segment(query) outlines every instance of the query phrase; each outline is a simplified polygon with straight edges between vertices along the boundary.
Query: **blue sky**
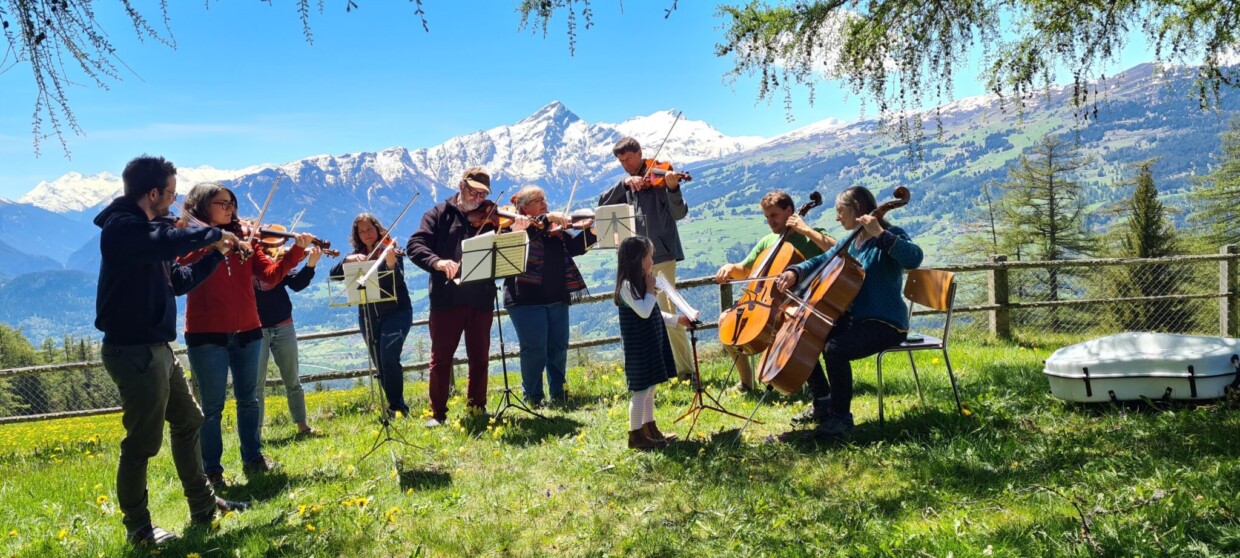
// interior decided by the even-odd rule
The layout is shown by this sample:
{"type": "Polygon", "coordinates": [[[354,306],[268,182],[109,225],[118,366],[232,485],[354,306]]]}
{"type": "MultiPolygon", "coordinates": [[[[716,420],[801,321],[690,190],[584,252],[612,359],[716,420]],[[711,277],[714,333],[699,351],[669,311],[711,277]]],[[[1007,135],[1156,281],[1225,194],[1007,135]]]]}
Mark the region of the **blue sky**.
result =
{"type": "MultiPolygon", "coordinates": [[[[726,134],[771,136],[830,117],[852,120],[862,114],[863,102],[836,83],[821,82],[812,108],[805,89],[795,91],[791,122],[780,98],[757,103],[754,81],[744,77],[731,84],[724,76],[733,61],[713,55],[724,20],[716,15],[715,2],[681,2],[669,20],[661,16],[672,0],[593,0],[595,27],[579,31],[575,55],[570,55],[563,17],[551,23],[545,38],[540,31],[520,30],[515,1],[477,0],[425,1],[430,33],[423,32],[410,2],[358,0],[361,9],[345,14],[343,2],[326,2],[326,14],[312,14],[313,46],[306,43],[293,0],[276,0],[270,4],[254,2],[169,2],[176,50],[149,40],[141,43],[110,1],[99,4],[100,15],[127,67],[104,91],[79,75],[69,97],[84,135],[68,135],[69,160],[54,137],[43,141],[41,158],[34,155],[31,125],[35,89],[27,66],[17,66],[0,75],[0,196],[16,199],[42,180],[52,180],[70,171],[118,173],[128,159],[143,152],[164,155],[179,165],[236,168],[262,163],[279,163],[322,153],[339,154],[395,147],[430,147],[454,136],[515,122],[555,99],[589,122],[615,122],[665,109],[682,109],[688,119],[704,120],[726,134]]],[[[959,72],[956,97],[982,93],[975,66],[959,72]]],[[[1126,51],[1110,73],[1151,58],[1139,43],[1126,51]]]]}

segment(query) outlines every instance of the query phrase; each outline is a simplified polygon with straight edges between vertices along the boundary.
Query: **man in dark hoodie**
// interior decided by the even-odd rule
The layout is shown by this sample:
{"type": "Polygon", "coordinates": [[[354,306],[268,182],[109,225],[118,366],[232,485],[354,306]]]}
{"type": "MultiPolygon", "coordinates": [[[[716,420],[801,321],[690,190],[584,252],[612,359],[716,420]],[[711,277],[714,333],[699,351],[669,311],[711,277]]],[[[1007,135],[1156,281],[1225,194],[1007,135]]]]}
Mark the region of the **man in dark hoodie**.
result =
{"type": "Polygon", "coordinates": [[[147,465],[161,447],[164,420],[170,424],[172,454],[194,524],[209,525],[217,512],[242,510],[249,505],[216,497],[203,470],[198,436],[204,417],[168,344],[176,339],[176,296],[185,294],[208,276],[239,239],[217,228],[194,226],[175,228],[166,218],[176,197],[176,167],[161,157],[142,156],[129,161],[123,173],[124,193],[101,212],[93,222],[102,229],[100,243],[102,257],[98,282],[96,328],[103,332],[102,363],[119,390],[126,436],[121,442],[117,479],[117,498],[130,543],[161,545],[177,537],[151,524],[147,494],[147,465]],[[179,266],[173,258],[210,245],[218,250],[190,266],[179,266]]]}

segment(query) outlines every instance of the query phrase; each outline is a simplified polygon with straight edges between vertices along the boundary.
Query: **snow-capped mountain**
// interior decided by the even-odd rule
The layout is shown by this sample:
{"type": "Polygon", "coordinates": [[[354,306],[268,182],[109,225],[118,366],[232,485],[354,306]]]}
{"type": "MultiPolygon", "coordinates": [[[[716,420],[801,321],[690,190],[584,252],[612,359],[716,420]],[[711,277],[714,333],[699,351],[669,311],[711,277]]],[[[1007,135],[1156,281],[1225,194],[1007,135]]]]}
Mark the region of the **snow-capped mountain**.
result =
{"type": "MultiPolygon", "coordinates": [[[[70,172],[52,181],[42,181],[31,190],[20,198],[17,202],[29,204],[60,214],[84,211],[101,205],[120,195],[123,186],[121,177],[106,171],[87,176],[77,172],[70,172]]],[[[179,190],[186,191],[189,185],[204,181],[216,181],[229,180],[262,168],[258,166],[237,170],[216,169],[206,165],[192,168],[178,168],[178,178],[179,190]]]]}

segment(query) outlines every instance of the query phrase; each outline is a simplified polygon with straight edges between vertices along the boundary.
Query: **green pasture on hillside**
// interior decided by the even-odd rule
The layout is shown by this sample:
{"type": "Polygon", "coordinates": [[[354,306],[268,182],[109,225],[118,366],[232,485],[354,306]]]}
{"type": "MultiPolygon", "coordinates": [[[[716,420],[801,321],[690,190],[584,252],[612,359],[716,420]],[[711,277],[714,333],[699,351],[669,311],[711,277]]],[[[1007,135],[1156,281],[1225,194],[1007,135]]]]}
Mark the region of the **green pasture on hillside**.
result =
{"type": "MultiPolygon", "coordinates": [[[[957,413],[942,364],[929,354],[919,360],[927,393],[922,406],[902,355],[888,361],[887,427],[878,427],[873,359],[857,365],[856,431],[847,441],[820,441],[788,424],[804,398],[770,400],[738,442],[738,419],[707,411],[691,436],[663,451],[640,453],[625,449],[628,397],[616,362],[597,362],[570,371],[570,404],[547,410],[548,421],[515,412],[501,422],[463,416],[459,397],[451,402],[450,427],[427,430],[417,416],[396,421],[395,430],[417,448],[388,444],[363,461],[379,433],[368,389],[308,393],[312,421],[326,436],[296,441],[281,397],[268,398],[265,451],[282,466],[271,474],[248,479],[240,470],[231,405],[226,411],[227,498],[254,500],[252,511],[224,516],[211,529],[192,529],[167,448],[151,462],[151,504],[156,523],[184,536],[159,556],[1218,556],[1240,554],[1238,416],[1235,403],[1079,406],[1050,397],[1040,363],[1057,344],[977,342],[958,346],[953,354],[967,408],[957,413]]],[[[149,556],[155,552],[127,547],[115,503],[114,472],[121,429],[117,415],[0,426],[0,556],[149,556]]],[[[735,381],[716,353],[706,361],[707,384],[728,409],[748,415],[758,398],[726,387],[735,381]]],[[[656,416],[662,429],[685,436],[688,424],[672,422],[688,406],[693,390],[682,383],[660,387],[656,416]]],[[[416,412],[425,412],[425,384],[406,386],[416,412]]],[[[498,378],[492,378],[492,402],[497,399],[498,378]]]]}

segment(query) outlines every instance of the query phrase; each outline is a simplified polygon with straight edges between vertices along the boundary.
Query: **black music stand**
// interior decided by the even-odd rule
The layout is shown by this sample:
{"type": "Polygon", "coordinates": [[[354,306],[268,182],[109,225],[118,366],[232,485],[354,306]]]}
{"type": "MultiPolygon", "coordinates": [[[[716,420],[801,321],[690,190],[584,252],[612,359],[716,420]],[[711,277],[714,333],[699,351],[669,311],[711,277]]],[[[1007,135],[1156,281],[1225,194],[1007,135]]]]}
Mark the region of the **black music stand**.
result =
{"type": "Polygon", "coordinates": [[[656,279],[656,284],[664,293],[682,315],[690,319],[689,331],[693,355],[693,380],[695,392],[688,409],[673,422],[677,423],[692,414],[693,419],[686,435],[686,440],[696,425],[700,412],[707,409],[742,419],[746,417],[727,410],[722,406],[718,399],[705,390],[700,373],[700,367],[697,348],[697,339],[696,332],[702,324],[697,318],[699,313],[694,309],[687,302],[664,276],[660,275],[656,279]]]}
{"type": "MultiPolygon", "coordinates": [[[[519,232],[476,237],[468,239],[463,243],[460,283],[486,280],[493,281],[518,275],[524,272],[527,257],[528,237],[524,231],[519,232]],[[483,247],[468,247],[472,243],[483,243],[483,247]],[[471,264],[467,270],[466,263],[471,264]]],[[[531,409],[520,396],[514,393],[510,386],[506,361],[506,348],[502,330],[502,316],[500,312],[499,289],[495,289],[493,295],[497,326],[499,333],[501,360],[504,384],[500,401],[497,405],[497,410],[493,416],[496,421],[500,420],[508,409],[515,408],[542,419],[547,417],[531,409]]]]}
{"type": "MultiPolygon", "coordinates": [[[[394,276],[394,271],[370,273],[366,270],[376,263],[367,261],[360,266],[345,264],[345,302],[333,302],[333,306],[361,306],[395,299],[395,293],[386,293],[381,289],[379,280],[385,276],[394,276]],[[377,298],[371,299],[371,294],[377,294],[377,298]]],[[[394,427],[390,410],[380,403],[387,395],[381,393],[382,372],[378,362],[378,356],[362,334],[372,372],[370,375],[370,395],[372,404],[379,408],[378,417],[380,428],[370,449],[357,460],[358,465],[388,442],[395,443],[419,449],[426,449],[408,441],[394,427]]],[[[394,449],[388,446],[389,454],[393,468],[400,474],[394,449]]],[[[367,331],[374,331],[369,319],[370,313],[362,308],[367,331]]]]}
{"type": "Polygon", "coordinates": [[[746,417],[732,412],[724,408],[717,398],[705,390],[701,377],[698,355],[696,331],[702,324],[698,321],[693,321],[688,328],[693,352],[694,364],[694,383],[695,392],[688,409],[672,423],[677,423],[692,414],[693,419],[686,434],[687,440],[698,420],[699,415],[702,410],[711,410],[741,419],[746,419],[746,417]]]}

